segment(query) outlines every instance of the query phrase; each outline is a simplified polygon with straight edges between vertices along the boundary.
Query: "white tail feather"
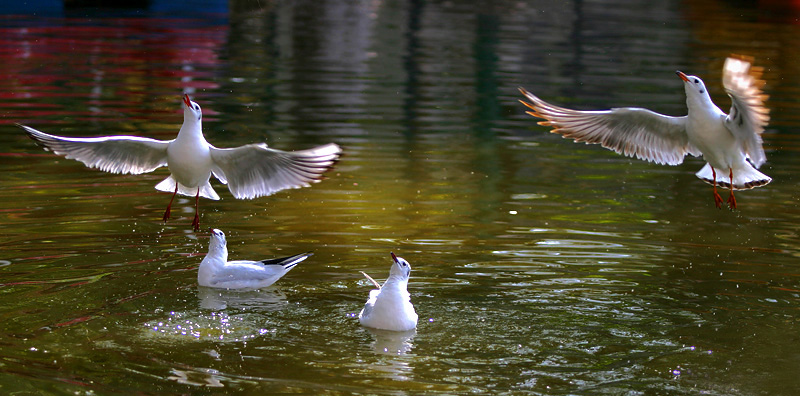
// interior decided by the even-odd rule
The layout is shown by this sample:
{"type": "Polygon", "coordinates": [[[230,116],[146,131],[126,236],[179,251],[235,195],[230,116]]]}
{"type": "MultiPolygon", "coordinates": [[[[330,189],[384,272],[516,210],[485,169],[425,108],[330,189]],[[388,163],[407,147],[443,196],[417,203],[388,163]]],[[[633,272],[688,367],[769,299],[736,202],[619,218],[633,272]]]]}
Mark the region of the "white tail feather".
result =
{"type": "MultiPolygon", "coordinates": [[[[174,193],[175,191],[176,182],[171,175],[155,186],[157,190],[170,193],[174,193]]],[[[206,184],[200,187],[200,196],[209,199],[216,200],[220,200],[220,198],[210,184],[207,181],[206,184]]],[[[178,193],[182,195],[193,197],[197,195],[197,187],[192,188],[184,186],[178,183],[178,193]]]]}
{"type": "MultiPolygon", "coordinates": [[[[770,177],[757,170],[748,164],[746,167],[741,167],[733,170],[733,189],[736,190],[750,189],[766,185],[772,181],[770,177]]],[[[716,169],[716,185],[721,187],[730,189],[731,185],[730,174],[730,169],[716,169]]],[[[714,184],[714,173],[710,164],[706,163],[704,167],[696,173],[697,177],[710,184],[714,184]]]]}

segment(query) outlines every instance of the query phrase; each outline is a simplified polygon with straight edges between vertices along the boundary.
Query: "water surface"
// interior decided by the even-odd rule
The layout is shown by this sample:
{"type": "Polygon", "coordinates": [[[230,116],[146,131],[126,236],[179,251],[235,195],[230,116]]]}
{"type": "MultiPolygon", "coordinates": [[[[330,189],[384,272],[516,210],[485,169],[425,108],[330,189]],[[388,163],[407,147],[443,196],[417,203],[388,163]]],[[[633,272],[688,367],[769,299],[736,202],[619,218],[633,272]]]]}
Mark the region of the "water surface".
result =
{"type": "Polygon", "coordinates": [[[75,393],[188,393],[215,388],[238,393],[388,394],[453,393],[615,394],[793,394],[798,387],[800,212],[797,203],[798,101],[798,27],[784,13],[717,2],[361,2],[235,3],[224,13],[161,13],[156,10],[73,10],[42,17],[6,15],[0,18],[0,173],[0,335],[0,390],[75,393]],[[263,258],[314,250],[314,254],[273,287],[257,291],[216,291],[196,286],[196,268],[207,250],[208,234],[190,232],[194,199],[180,198],[169,223],[159,221],[170,196],[152,188],[168,174],[163,170],[140,176],[108,175],[41,150],[12,124],[24,123],[50,133],[73,136],[128,134],[171,140],[182,122],[180,94],[187,92],[203,107],[206,138],[220,148],[265,141],[277,149],[294,150],[336,141],[347,153],[328,179],[312,187],[247,201],[235,200],[222,184],[214,184],[222,201],[201,200],[202,224],[225,230],[232,258],[263,258]],[[671,115],[685,114],[685,98],[675,69],[703,77],[721,108],[730,106],[719,81],[723,58],[732,53],[750,54],[764,68],[773,120],[764,135],[768,161],[761,169],[775,180],[768,187],[737,193],[740,211],[714,209],[710,188],[693,175],[703,164],[696,158],[674,167],[658,166],[559,138],[524,113],[517,87],[521,86],[554,103],[588,110],[638,105],[671,115]],[[415,332],[396,334],[360,328],[356,317],[371,287],[358,271],[385,278],[394,252],[413,266],[409,290],[421,321],[415,332]]]}

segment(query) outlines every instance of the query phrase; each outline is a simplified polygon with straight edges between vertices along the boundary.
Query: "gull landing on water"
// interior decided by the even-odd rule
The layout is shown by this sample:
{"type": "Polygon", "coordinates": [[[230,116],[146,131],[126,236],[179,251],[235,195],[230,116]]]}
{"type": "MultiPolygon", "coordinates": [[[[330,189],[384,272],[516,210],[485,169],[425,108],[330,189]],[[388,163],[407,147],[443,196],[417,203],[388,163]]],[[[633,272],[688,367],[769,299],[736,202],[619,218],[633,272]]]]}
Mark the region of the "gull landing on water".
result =
{"type": "Polygon", "coordinates": [[[234,261],[228,261],[228,254],[224,232],[218,229],[212,229],[209,252],[201,262],[198,272],[198,281],[199,285],[208,287],[233,289],[250,288],[255,289],[270,286],[282,277],[298,264],[313,254],[309,252],[287,257],[257,261],[240,260],[234,261]]]}
{"type": "Polygon", "coordinates": [[[527,114],[545,119],[538,124],[553,127],[553,132],[586,144],[599,144],[618,153],[662,164],[675,165],[682,163],[686,154],[703,157],[707,163],[695,176],[714,186],[713,193],[716,207],[720,208],[723,202],[717,191],[717,185],[731,190],[727,203],[732,210],[737,207],[733,192],[736,189],[750,189],[768,184],[772,179],[756,169],[766,161],[761,135],[769,119],[768,110],[763,104],[767,97],[761,90],[765,82],[760,79],[763,69],[751,66],[752,57],[728,57],[723,68],[723,85],[732,102],[730,112],[726,115],[713,103],[701,78],[676,72],[683,81],[687,99],[688,116],[671,117],[640,108],[616,108],[605,111],[579,111],[552,105],[521,88],[520,90],[531,102],[520,101],[532,110],[527,114]]]}
{"type": "Polygon", "coordinates": [[[381,286],[367,274],[362,272],[378,289],[370,291],[369,298],[359,315],[359,321],[364,326],[372,328],[395,331],[407,331],[416,328],[418,317],[410,300],[410,296],[407,290],[407,286],[411,270],[410,264],[405,260],[391,253],[393,261],[388,279],[381,286]]]}
{"type": "Polygon", "coordinates": [[[227,184],[232,195],[238,199],[249,199],[269,195],[288,188],[306,187],[319,180],[338,160],[341,150],[338,145],[331,143],[311,149],[292,152],[270,149],[265,143],[251,144],[234,148],[216,148],[206,141],[202,132],[202,114],[200,106],[184,95],[184,121],[176,139],[165,141],[133,136],[111,136],[87,138],[76,138],[51,135],[23,125],[19,125],[34,140],[46,149],[70,159],[76,159],[89,167],[112,173],[139,174],[150,172],[162,166],[168,166],[171,175],[157,185],[156,190],[173,193],[172,198],[163,216],[164,221],[170,218],[171,205],[176,194],[195,197],[195,215],[192,225],[195,231],[199,231],[199,197],[215,200],[221,199],[209,183],[212,174],[222,183],[227,184]]]}

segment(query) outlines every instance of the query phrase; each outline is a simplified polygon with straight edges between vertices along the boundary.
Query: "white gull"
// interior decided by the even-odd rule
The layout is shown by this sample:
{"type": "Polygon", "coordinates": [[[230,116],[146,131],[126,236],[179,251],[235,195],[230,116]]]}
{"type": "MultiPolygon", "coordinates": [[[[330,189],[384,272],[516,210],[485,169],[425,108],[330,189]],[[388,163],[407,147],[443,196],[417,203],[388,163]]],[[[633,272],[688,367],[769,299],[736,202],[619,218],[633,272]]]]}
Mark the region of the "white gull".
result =
{"type": "Polygon", "coordinates": [[[388,279],[381,286],[365,273],[364,275],[379,289],[370,291],[369,298],[359,315],[359,320],[362,325],[372,328],[395,331],[408,331],[416,328],[418,317],[411,302],[407,287],[411,270],[410,263],[392,253],[393,262],[388,279]]]}
{"type": "Polygon", "coordinates": [[[332,143],[306,150],[289,152],[268,148],[265,143],[250,144],[234,148],[217,148],[207,142],[202,134],[202,114],[200,106],[184,95],[184,121],[176,138],[168,141],[132,136],[66,137],[51,135],[27,126],[18,124],[34,140],[46,149],[70,159],[76,159],[89,167],[112,173],[139,174],[150,172],[162,166],[168,166],[171,175],[155,186],[157,190],[173,193],[172,198],[162,218],[165,222],[170,216],[170,209],[176,194],[194,196],[196,210],[192,226],[195,231],[199,230],[199,220],[198,205],[200,196],[214,200],[220,199],[209,182],[212,173],[220,182],[227,184],[232,195],[238,199],[249,199],[269,195],[284,189],[306,187],[322,178],[323,174],[335,164],[341,152],[340,146],[332,143]]]}
{"type": "Polygon", "coordinates": [[[256,261],[244,260],[228,261],[228,254],[225,235],[220,229],[212,229],[211,234],[209,252],[201,262],[198,272],[198,282],[200,286],[230,289],[239,289],[246,288],[255,289],[270,286],[286,274],[295,266],[313,254],[309,252],[286,257],[256,261]]]}
{"type": "Polygon", "coordinates": [[[605,111],[579,111],[552,105],[521,88],[519,89],[531,102],[520,101],[532,110],[526,113],[546,120],[538,124],[553,127],[552,131],[579,142],[599,144],[618,153],[662,164],[679,165],[686,155],[702,156],[707,163],[696,175],[713,186],[714,203],[719,209],[723,202],[716,189],[717,185],[731,189],[728,204],[732,210],[737,207],[733,189],[750,189],[768,184],[772,179],[756,169],[766,161],[761,135],[769,119],[768,110],[764,105],[767,96],[760,91],[765,82],[760,79],[763,69],[751,66],[752,57],[733,56],[726,59],[723,69],[723,85],[732,102],[730,111],[727,115],[713,103],[702,80],[698,77],[676,72],[684,82],[688,115],[680,117],[667,116],[642,108],[616,108],[605,111]]]}

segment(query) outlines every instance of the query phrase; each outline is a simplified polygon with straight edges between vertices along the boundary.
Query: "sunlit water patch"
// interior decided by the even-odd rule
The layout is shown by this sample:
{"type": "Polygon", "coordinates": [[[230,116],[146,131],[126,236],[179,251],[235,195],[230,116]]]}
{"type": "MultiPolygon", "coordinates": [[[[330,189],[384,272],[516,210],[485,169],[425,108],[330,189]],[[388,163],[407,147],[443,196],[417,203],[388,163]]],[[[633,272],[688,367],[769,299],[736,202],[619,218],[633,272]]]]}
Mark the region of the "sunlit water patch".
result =
{"type": "Polygon", "coordinates": [[[232,315],[224,312],[198,313],[190,312],[170,312],[164,319],[150,321],[142,325],[148,329],[144,335],[167,341],[176,342],[191,339],[200,339],[233,342],[240,342],[249,340],[272,333],[275,329],[266,328],[261,315],[249,313],[232,315]]]}

